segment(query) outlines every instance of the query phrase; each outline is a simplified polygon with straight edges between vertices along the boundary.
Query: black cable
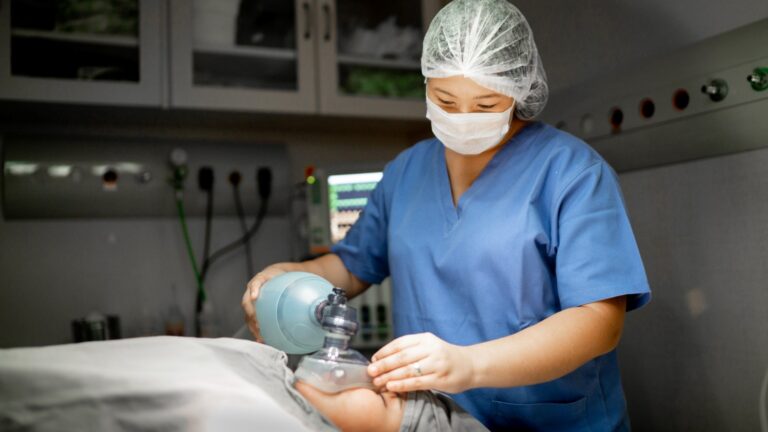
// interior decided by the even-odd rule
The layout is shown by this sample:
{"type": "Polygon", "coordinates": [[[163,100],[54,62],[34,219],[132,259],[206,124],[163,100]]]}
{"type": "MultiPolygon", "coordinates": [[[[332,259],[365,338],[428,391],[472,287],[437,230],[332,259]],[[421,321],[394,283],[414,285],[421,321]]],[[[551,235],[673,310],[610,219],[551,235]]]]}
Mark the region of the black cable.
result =
{"type": "MultiPolygon", "coordinates": [[[[201,260],[202,260],[201,267],[204,266],[208,258],[210,252],[211,234],[212,223],[213,203],[214,194],[211,183],[210,188],[206,189],[207,200],[206,204],[205,227],[204,245],[201,260]]],[[[206,300],[204,293],[200,291],[198,291],[195,304],[195,311],[198,315],[202,312],[203,306],[206,300]]],[[[195,319],[195,337],[202,337],[202,327],[199,319],[195,319]]],[[[205,275],[201,272],[200,276],[201,280],[201,284],[205,279],[205,275]]]]}
{"type": "MultiPolygon", "coordinates": [[[[204,266],[210,255],[211,236],[214,196],[214,170],[210,167],[206,166],[201,168],[198,172],[198,185],[201,190],[205,191],[206,195],[206,205],[204,237],[204,244],[202,256],[201,268],[204,266]]],[[[199,313],[202,302],[197,302],[199,303],[196,309],[199,313]]]]}
{"type": "Polygon", "coordinates": [[[253,235],[258,231],[267,213],[268,203],[271,192],[272,174],[269,168],[264,167],[259,169],[257,172],[258,193],[261,199],[259,208],[256,219],[253,224],[243,236],[216,251],[205,261],[201,271],[201,278],[205,278],[208,270],[215,261],[248,242],[253,235]]]}
{"type": "Polygon", "coordinates": [[[211,232],[212,224],[213,202],[213,190],[206,191],[207,195],[206,211],[205,220],[205,230],[204,245],[202,259],[204,264],[208,258],[210,254],[211,232]]]}
{"type": "Polygon", "coordinates": [[[213,263],[214,263],[224,256],[242,246],[246,242],[248,242],[253,235],[257,232],[260,227],[267,212],[267,200],[263,200],[255,221],[249,230],[240,238],[232,242],[216,251],[210,256],[208,261],[204,265],[202,271],[202,277],[204,278],[213,263]]]}
{"type": "MultiPolygon", "coordinates": [[[[239,187],[239,182],[235,183],[232,183],[233,191],[233,196],[237,213],[241,226],[243,236],[247,235],[248,229],[245,214],[241,199],[239,187]]],[[[244,240],[244,244],[246,259],[246,269],[247,273],[246,278],[248,281],[253,275],[253,265],[250,240],[244,240]]]]}

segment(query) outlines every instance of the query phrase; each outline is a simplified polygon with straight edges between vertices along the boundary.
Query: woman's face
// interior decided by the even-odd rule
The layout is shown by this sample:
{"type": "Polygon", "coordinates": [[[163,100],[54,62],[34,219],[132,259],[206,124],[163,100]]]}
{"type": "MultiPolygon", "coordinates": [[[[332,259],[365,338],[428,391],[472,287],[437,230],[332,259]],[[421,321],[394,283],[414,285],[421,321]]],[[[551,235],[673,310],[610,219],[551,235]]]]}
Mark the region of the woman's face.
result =
{"type": "Polygon", "coordinates": [[[429,78],[427,84],[427,95],[431,101],[439,106],[448,113],[504,112],[514,104],[514,99],[483,87],[468,78],[461,76],[453,76],[445,78],[429,78]]]}

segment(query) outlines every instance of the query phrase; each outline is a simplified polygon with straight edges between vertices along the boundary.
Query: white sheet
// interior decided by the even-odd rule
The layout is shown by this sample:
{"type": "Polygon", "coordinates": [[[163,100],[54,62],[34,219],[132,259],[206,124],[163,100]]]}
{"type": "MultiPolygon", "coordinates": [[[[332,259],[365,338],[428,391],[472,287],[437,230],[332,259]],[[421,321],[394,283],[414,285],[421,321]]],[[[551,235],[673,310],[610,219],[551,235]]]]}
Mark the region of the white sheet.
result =
{"type": "Polygon", "coordinates": [[[285,354],[264,345],[237,339],[198,339],[174,337],[153,337],[44,347],[0,350],[0,430],[79,431],[137,430],[166,431],[283,431],[336,430],[291,387],[292,375],[285,365],[285,354]]]}

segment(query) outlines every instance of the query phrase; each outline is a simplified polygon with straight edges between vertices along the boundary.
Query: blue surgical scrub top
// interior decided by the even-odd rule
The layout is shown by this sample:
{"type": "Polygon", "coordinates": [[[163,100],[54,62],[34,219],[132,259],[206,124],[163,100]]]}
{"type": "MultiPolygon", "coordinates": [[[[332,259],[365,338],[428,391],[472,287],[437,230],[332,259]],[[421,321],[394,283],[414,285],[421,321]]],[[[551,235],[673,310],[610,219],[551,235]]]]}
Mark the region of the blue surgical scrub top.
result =
{"type": "MultiPolygon", "coordinates": [[[[375,284],[392,275],[394,328],[396,335],[430,332],[452,344],[469,345],[508,336],[539,322],[561,310],[626,294],[628,311],[637,308],[650,301],[650,291],[639,252],[629,222],[616,174],[596,152],[578,138],[536,121],[523,128],[501,148],[454,206],[442,143],[434,138],[417,143],[389,163],[361,216],[345,238],[332,249],[357,278],[375,284]]],[[[458,403],[492,430],[608,431],[630,429],[615,350],[594,359],[562,378],[536,385],[508,388],[477,388],[453,396],[458,403]]]]}

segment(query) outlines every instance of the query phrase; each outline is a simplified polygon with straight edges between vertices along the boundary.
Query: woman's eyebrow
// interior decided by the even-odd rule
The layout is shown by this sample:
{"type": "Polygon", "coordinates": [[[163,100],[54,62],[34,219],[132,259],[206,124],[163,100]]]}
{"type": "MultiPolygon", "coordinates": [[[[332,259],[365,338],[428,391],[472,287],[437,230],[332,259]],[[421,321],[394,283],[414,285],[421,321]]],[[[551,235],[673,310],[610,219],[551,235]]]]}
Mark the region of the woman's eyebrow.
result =
{"type": "Polygon", "coordinates": [[[452,97],[456,97],[456,96],[452,94],[447,91],[440,88],[436,88],[434,89],[436,92],[440,92],[443,93],[448,96],[452,97]]]}
{"type": "MultiPolygon", "coordinates": [[[[500,97],[500,95],[496,93],[492,93],[494,94],[487,94],[474,97],[473,98],[474,100],[481,99],[486,99],[491,98],[500,97]]],[[[456,96],[447,91],[443,89],[435,87],[433,91],[439,92],[451,97],[456,97],[456,96]]]]}
{"type": "Polygon", "coordinates": [[[485,95],[477,96],[472,99],[486,99],[491,98],[498,97],[501,95],[495,94],[487,94],[485,95]]]}

